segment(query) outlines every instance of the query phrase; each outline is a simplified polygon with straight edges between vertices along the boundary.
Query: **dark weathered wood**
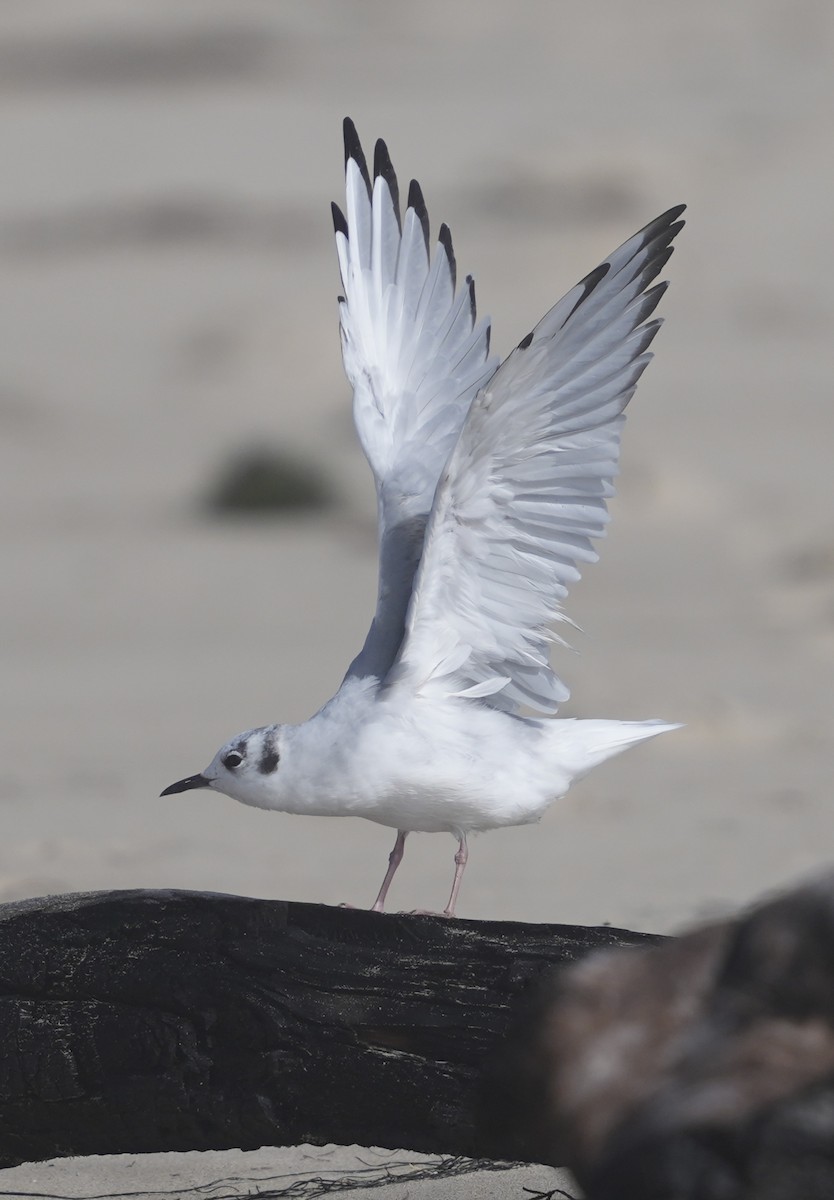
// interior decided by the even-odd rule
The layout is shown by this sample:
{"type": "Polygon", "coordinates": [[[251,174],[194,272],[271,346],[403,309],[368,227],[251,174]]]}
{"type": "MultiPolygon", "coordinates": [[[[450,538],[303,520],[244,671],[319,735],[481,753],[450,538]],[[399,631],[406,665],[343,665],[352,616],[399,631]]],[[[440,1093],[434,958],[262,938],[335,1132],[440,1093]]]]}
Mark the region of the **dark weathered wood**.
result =
{"type": "Polygon", "coordinates": [[[0,906],[0,1165],[60,1155],[243,1147],[336,1141],[444,1153],[507,1157],[500,1134],[485,1142],[474,1131],[481,1068],[508,1027],[514,1007],[530,982],[546,970],[598,948],[646,943],[650,936],[612,929],[449,920],[197,893],[129,891],[62,896],[0,906]]]}

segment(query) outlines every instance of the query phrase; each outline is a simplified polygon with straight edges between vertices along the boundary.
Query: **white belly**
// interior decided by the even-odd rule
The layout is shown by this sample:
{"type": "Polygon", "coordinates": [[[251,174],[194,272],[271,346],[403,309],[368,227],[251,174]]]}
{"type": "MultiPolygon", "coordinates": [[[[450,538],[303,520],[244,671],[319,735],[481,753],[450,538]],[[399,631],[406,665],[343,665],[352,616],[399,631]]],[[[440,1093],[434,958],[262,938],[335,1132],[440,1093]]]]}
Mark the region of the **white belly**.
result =
{"type": "Polygon", "coordinates": [[[427,709],[425,726],[418,720],[421,715],[417,704],[417,719],[401,720],[396,715],[369,722],[358,737],[355,756],[344,782],[349,815],[361,816],[387,826],[414,831],[459,833],[538,821],[548,804],[567,788],[553,768],[550,755],[542,753],[548,743],[533,724],[518,722],[491,709],[467,707],[465,724],[455,721],[460,712],[456,705],[427,709]]]}

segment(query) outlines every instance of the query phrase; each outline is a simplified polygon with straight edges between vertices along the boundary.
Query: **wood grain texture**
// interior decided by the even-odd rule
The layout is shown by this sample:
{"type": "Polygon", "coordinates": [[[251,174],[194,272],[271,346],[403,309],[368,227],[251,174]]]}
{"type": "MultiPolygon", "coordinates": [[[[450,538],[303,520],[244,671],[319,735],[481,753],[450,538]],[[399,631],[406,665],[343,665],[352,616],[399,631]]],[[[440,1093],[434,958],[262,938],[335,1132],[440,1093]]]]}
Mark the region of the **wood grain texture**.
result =
{"type": "Polygon", "coordinates": [[[575,960],[594,948],[646,944],[650,936],[612,929],[450,920],[189,892],[129,891],[58,896],[0,906],[0,1166],[52,1156],[338,1142],[497,1158],[510,1157],[500,1138],[475,1133],[483,1070],[530,985],[550,969],[575,960]]]}

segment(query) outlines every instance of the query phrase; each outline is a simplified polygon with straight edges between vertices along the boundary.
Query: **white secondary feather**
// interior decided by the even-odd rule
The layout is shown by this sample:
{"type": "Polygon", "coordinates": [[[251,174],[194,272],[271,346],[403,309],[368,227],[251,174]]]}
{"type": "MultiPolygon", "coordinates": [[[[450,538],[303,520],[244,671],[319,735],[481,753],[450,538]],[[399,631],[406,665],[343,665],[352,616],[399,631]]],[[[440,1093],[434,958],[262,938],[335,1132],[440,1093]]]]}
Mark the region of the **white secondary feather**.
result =
{"type": "Polygon", "coordinates": [[[551,714],[570,692],[552,670],[548,658],[553,622],[566,619],[559,605],[579,575],[579,564],[597,559],[591,540],[603,534],[608,516],[605,503],[617,471],[623,412],[651,355],[646,352],[661,322],[649,319],[667,285],[649,287],[671,255],[671,241],[681,227],[682,206],[669,210],[627,241],[610,258],[571,290],[515,349],[476,396],[438,486],[406,622],[406,637],[387,684],[426,693],[488,698],[490,705],[510,711],[523,704],[551,714]]]}
{"type": "Polygon", "coordinates": [[[402,223],[396,179],[385,144],[377,142],[372,183],[353,123],[345,121],[346,215],[333,205],[337,250],[344,294],[339,303],[344,368],[354,390],[354,418],[359,438],[374,475],[378,499],[380,573],[377,609],[365,646],[347,674],[384,676],[394,660],[402,639],[406,611],[422,547],[425,526],[441,473],[475,395],[497,366],[497,360],[489,360],[489,320],[477,321],[472,277],[456,292],[456,269],[449,230],[442,225],[434,257],[430,255],[428,218],[419,185],[412,181],[402,223]]]}

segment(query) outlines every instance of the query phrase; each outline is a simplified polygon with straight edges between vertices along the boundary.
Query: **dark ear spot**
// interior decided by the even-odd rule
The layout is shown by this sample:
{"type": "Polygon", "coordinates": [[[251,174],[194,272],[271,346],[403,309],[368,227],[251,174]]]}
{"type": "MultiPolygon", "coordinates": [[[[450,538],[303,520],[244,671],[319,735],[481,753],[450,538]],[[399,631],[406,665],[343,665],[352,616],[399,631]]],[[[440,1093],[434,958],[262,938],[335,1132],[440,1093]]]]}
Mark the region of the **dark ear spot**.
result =
{"type": "Polygon", "coordinates": [[[261,774],[269,774],[275,771],[280,760],[273,737],[269,737],[265,739],[261,756],[258,763],[258,769],[261,774]]]}
{"type": "Polygon", "coordinates": [[[268,774],[274,772],[279,762],[279,756],[277,752],[272,751],[263,755],[258,765],[259,771],[264,774],[268,774]]]}

